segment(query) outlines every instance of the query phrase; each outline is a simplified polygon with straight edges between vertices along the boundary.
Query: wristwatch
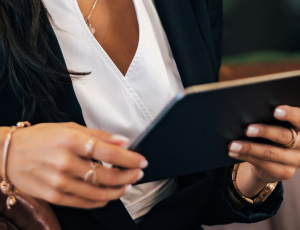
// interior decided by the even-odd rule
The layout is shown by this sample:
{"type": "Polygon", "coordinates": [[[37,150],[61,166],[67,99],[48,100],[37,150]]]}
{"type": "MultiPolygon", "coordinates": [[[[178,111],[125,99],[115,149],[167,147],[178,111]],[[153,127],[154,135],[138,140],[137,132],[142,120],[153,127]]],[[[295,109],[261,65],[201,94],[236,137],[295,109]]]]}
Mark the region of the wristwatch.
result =
{"type": "Polygon", "coordinates": [[[239,189],[237,185],[236,180],[238,169],[240,164],[235,164],[231,169],[229,173],[230,173],[229,178],[229,182],[228,184],[231,191],[235,198],[239,200],[242,204],[250,206],[257,206],[263,203],[271,194],[275,189],[277,185],[278,182],[274,183],[269,183],[254,197],[250,198],[244,195],[239,189]]]}

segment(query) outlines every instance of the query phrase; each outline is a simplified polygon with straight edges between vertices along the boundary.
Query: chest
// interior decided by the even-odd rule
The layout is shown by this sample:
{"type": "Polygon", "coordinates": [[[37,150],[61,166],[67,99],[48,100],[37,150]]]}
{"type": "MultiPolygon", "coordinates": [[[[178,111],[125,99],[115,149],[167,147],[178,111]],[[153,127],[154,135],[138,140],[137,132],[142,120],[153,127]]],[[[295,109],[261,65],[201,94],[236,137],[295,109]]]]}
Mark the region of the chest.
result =
{"type": "Polygon", "coordinates": [[[96,39],[106,52],[124,76],[125,76],[128,69],[137,49],[139,37],[139,29],[135,7],[132,0],[121,0],[123,1],[115,0],[77,0],[78,4],[84,18],[88,18],[88,22],[95,32],[94,35],[96,39]]]}

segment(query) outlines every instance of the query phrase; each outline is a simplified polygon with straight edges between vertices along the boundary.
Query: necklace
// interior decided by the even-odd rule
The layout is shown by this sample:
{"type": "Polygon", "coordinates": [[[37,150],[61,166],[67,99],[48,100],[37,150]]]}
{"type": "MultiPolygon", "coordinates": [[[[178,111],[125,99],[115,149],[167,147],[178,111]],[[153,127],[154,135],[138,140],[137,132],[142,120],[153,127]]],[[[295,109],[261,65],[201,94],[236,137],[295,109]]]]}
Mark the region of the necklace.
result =
{"type": "Polygon", "coordinates": [[[91,11],[88,17],[84,19],[86,20],[85,21],[89,29],[93,35],[95,34],[95,30],[91,25],[89,21],[90,18],[93,12],[98,0],[95,0],[95,2],[91,11]]]}

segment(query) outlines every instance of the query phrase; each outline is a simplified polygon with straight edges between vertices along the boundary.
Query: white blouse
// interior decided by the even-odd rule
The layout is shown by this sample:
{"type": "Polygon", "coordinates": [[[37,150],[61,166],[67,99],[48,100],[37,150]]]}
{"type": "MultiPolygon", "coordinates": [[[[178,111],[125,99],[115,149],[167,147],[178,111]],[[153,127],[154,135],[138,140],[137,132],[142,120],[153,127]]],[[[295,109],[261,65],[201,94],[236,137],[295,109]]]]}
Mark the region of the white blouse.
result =
{"type": "MultiPolygon", "coordinates": [[[[87,27],[76,0],[44,0],[45,5],[53,18],[55,24],[53,27],[56,34],[68,68],[74,71],[91,72],[91,74],[80,79],[73,81],[74,90],[83,112],[84,119],[88,127],[107,131],[113,134],[120,134],[132,139],[138,136],[153,120],[162,110],[170,100],[174,98],[177,92],[183,89],[182,83],[164,31],[157,13],[151,0],[133,0],[137,15],[139,26],[139,41],[137,50],[128,70],[124,77],[105,51],[91,33],[87,27]]],[[[132,218],[136,219],[144,215],[156,204],[176,191],[177,183],[175,179],[168,179],[135,186],[121,199],[132,218]]]]}

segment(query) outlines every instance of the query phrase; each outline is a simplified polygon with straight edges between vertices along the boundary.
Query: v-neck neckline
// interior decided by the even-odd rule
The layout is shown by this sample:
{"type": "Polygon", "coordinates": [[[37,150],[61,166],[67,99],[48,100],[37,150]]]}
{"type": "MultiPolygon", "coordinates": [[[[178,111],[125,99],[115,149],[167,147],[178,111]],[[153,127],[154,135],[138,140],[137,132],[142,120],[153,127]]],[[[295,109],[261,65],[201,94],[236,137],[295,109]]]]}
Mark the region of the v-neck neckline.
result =
{"type": "Polygon", "coordinates": [[[132,0],[134,5],[139,29],[139,39],[137,48],[135,54],[125,75],[125,77],[101,45],[93,35],[90,31],[85,21],[78,4],[77,0],[71,0],[73,3],[73,7],[80,22],[81,26],[83,26],[85,31],[87,34],[90,40],[100,52],[103,56],[104,58],[118,77],[126,78],[128,80],[132,74],[136,66],[142,51],[143,32],[142,29],[143,29],[142,22],[142,16],[141,18],[139,8],[140,6],[137,0],[132,0]]]}

